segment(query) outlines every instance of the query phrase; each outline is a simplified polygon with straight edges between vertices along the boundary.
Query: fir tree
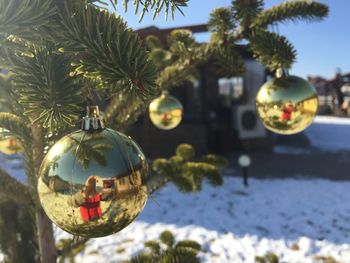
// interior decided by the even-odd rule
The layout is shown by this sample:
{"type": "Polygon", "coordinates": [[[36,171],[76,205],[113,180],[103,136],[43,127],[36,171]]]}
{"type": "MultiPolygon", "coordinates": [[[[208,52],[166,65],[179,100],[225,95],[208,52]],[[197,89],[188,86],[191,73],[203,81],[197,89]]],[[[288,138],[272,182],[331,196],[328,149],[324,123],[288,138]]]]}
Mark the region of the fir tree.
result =
{"type": "MultiPolygon", "coordinates": [[[[67,133],[74,130],[83,111],[85,100],[92,100],[97,96],[108,103],[105,110],[107,122],[115,129],[124,130],[134,122],[146,109],[149,102],[164,90],[175,87],[196,76],[196,68],[204,61],[212,59],[216,62],[219,74],[223,76],[235,76],[244,73],[244,62],[235,46],[243,40],[247,40],[247,46],[256,58],[272,70],[282,67],[289,68],[295,60],[296,52],[291,43],[284,37],[269,30],[269,26],[282,22],[305,20],[318,21],[327,16],[328,8],[321,3],[310,1],[289,1],[264,11],[262,0],[233,0],[231,7],[213,10],[208,26],[212,32],[211,43],[198,45],[189,31],[179,30],[171,33],[166,48],[154,37],[147,38],[145,43],[131,30],[121,18],[107,11],[108,2],[115,6],[116,1],[90,0],[0,0],[0,67],[9,70],[9,75],[1,77],[1,94],[6,94],[6,112],[0,112],[0,127],[8,130],[17,136],[24,148],[23,155],[28,184],[19,183],[4,171],[0,173],[0,207],[12,206],[13,227],[7,229],[8,215],[4,209],[0,214],[0,234],[6,233],[7,238],[0,238],[1,249],[10,261],[17,261],[18,251],[30,251],[27,262],[36,261],[39,256],[42,262],[55,262],[58,255],[72,255],[73,251],[79,251],[87,239],[62,242],[56,249],[54,242],[52,225],[39,204],[36,191],[37,174],[46,149],[67,133]],[[31,227],[23,227],[22,216],[28,214],[26,223],[31,227]],[[23,236],[22,241],[17,243],[16,238],[17,233],[23,236]]],[[[209,182],[216,185],[222,183],[218,168],[223,160],[211,155],[196,160],[192,146],[182,145],[169,160],[164,159],[154,160],[153,171],[156,175],[149,188],[155,190],[168,181],[172,181],[183,191],[199,191],[203,176],[209,177],[209,182]]],[[[172,16],[186,6],[187,0],[137,0],[133,2],[136,14],[140,10],[140,21],[147,12],[153,12],[154,18],[162,13],[172,16]]],[[[125,0],[125,11],[131,3],[125,0]]]]}

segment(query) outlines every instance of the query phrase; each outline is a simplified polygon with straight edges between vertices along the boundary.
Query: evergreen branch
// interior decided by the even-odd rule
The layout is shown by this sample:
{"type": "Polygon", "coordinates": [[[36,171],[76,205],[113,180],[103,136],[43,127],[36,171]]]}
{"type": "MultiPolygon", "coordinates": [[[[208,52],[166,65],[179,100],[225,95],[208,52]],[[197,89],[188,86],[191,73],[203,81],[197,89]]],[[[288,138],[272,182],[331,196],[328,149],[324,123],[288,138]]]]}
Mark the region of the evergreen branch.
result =
{"type": "Polygon", "coordinates": [[[153,35],[148,35],[145,39],[145,41],[144,39],[146,45],[149,50],[152,50],[158,48],[163,49],[164,47],[162,43],[159,39],[159,38],[153,35]]]}
{"type": "Polygon", "coordinates": [[[208,29],[211,31],[216,33],[220,39],[225,39],[226,34],[234,28],[235,24],[231,11],[229,8],[216,8],[210,13],[210,17],[208,23],[208,29]]]}
{"type": "Polygon", "coordinates": [[[181,157],[181,159],[185,161],[192,160],[195,156],[195,151],[192,145],[186,144],[181,144],[175,149],[176,156],[181,157]]]}
{"type": "Polygon", "coordinates": [[[173,232],[168,231],[164,231],[160,234],[159,239],[159,240],[169,248],[172,248],[174,246],[175,242],[175,238],[173,234],[171,233],[173,232]]]}
{"type": "Polygon", "coordinates": [[[84,250],[86,246],[86,243],[91,239],[83,237],[77,240],[74,238],[61,239],[56,245],[56,246],[58,250],[58,254],[60,258],[60,262],[65,262],[65,259],[70,259],[70,261],[74,260],[75,256],[84,250]]]}
{"type": "Polygon", "coordinates": [[[305,0],[297,0],[295,1],[288,1],[284,3],[275,6],[269,9],[265,10],[256,17],[253,22],[252,27],[260,28],[265,27],[274,23],[279,22],[285,22],[289,21],[296,22],[301,20],[305,20],[308,22],[316,21],[320,21],[327,16],[329,11],[327,6],[321,3],[313,1],[305,0]]]}
{"type": "MultiPolygon", "coordinates": [[[[181,9],[182,7],[186,7],[189,0],[133,0],[133,4],[135,7],[134,13],[137,14],[139,10],[140,6],[142,6],[142,8],[141,13],[139,18],[139,22],[141,22],[145,14],[151,10],[153,10],[153,19],[155,19],[163,9],[165,13],[165,17],[166,21],[168,19],[169,11],[171,12],[172,19],[174,19],[175,13],[176,10],[180,12],[183,16],[184,15],[182,10],[181,9]]],[[[129,3],[129,0],[124,0],[124,4],[125,12],[127,11],[129,3]]],[[[117,0],[112,0],[110,1],[114,1],[115,5],[117,4],[117,0]]]]}
{"type": "Polygon", "coordinates": [[[49,24],[50,18],[56,14],[56,10],[50,0],[8,0],[6,1],[0,1],[0,34],[6,37],[10,35],[15,35],[22,38],[29,40],[34,40],[41,36],[34,33],[38,33],[37,30],[40,27],[49,24]]]}
{"type": "Polygon", "coordinates": [[[147,107],[144,106],[148,104],[147,101],[142,100],[134,94],[130,93],[121,92],[121,93],[112,97],[107,106],[105,110],[105,117],[106,121],[109,125],[111,127],[117,130],[124,130],[136,121],[143,112],[147,110],[147,107]]]}
{"type": "Polygon", "coordinates": [[[258,31],[253,33],[249,36],[250,42],[250,48],[254,55],[260,62],[268,67],[272,70],[282,67],[283,68],[290,68],[292,64],[296,58],[296,51],[292,45],[285,37],[277,35],[277,34],[265,31],[258,31]]]}
{"type": "Polygon", "coordinates": [[[256,16],[263,10],[264,1],[262,0],[232,0],[232,8],[231,8],[233,19],[240,22],[241,31],[245,31],[251,24],[251,23],[256,16]]]}
{"type": "Polygon", "coordinates": [[[145,242],[144,245],[148,252],[144,251],[133,257],[130,261],[125,261],[128,263],[150,263],[157,262],[155,263],[166,262],[173,263],[177,262],[190,263],[199,263],[200,261],[198,255],[201,250],[201,245],[196,242],[192,240],[182,240],[175,244],[175,239],[173,233],[166,230],[161,233],[159,238],[159,242],[156,240],[150,240],[145,242]],[[160,243],[162,243],[162,247],[160,243]]]}
{"type": "MultiPolygon", "coordinates": [[[[186,192],[192,192],[199,191],[202,186],[203,179],[205,178],[209,179],[209,183],[215,186],[223,184],[223,179],[218,169],[221,166],[203,162],[209,157],[203,157],[200,162],[194,160],[195,154],[193,147],[187,144],[182,144],[177,147],[175,155],[168,159],[155,159],[152,164],[152,170],[156,173],[149,180],[147,183],[151,193],[158,189],[169,181],[175,184],[179,191],[186,192]]],[[[212,157],[210,161],[213,162],[214,158],[212,157]]]]}
{"type": "Polygon", "coordinates": [[[191,31],[187,30],[177,29],[179,30],[174,30],[169,34],[168,39],[169,50],[170,50],[175,58],[181,58],[183,59],[187,57],[194,54],[192,54],[195,49],[196,45],[196,43],[191,31]]]}
{"type": "Polygon", "coordinates": [[[156,70],[153,64],[149,61],[148,56],[137,34],[131,31],[122,20],[121,18],[109,13],[106,11],[102,11],[90,5],[85,6],[73,4],[69,1],[66,1],[65,11],[61,14],[61,20],[64,31],[62,32],[64,40],[62,43],[63,48],[60,50],[75,52],[84,52],[80,57],[80,61],[76,65],[76,72],[85,76],[100,80],[105,85],[114,85],[119,82],[126,83],[128,91],[133,91],[143,97],[153,94],[155,87],[156,70]]]}
{"type": "Polygon", "coordinates": [[[162,70],[158,76],[157,81],[157,85],[163,90],[167,90],[174,87],[179,86],[186,81],[193,80],[197,74],[197,69],[200,64],[207,59],[208,55],[208,51],[207,46],[203,45],[195,48],[190,52],[186,58],[179,59],[170,65],[166,67],[162,70]]]}
{"type": "Polygon", "coordinates": [[[223,77],[241,76],[245,71],[245,66],[244,61],[241,55],[236,51],[236,47],[233,45],[223,45],[213,50],[215,51],[213,53],[214,60],[215,58],[214,63],[216,66],[218,74],[223,77]]]}
{"type": "Polygon", "coordinates": [[[0,126],[1,128],[9,130],[10,132],[16,136],[24,143],[31,140],[31,131],[29,127],[27,127],[21,118],[11,113],[4,112],[0,112],[0,126]]]}
{"type": "Polygon", "coordinates": [[[39,48],[33,51],[33,57],[13,56],[12,60],[14,68],[12,69],[14,73],[14,84],[15,92],[19,98],[19,103],[24,106],[25,113],[32,121],[40,123],[51,132],[63,127],[75,125],[81,113],[81,107],[78,105],[82,103],[81,91],[81,87],[77,85],[75,78],[69,76],[71,69],[69,65],[71,59],[69,56],[54,54],[49,46],[46,48],[39,48]]]}
{"type": "Polygon", "coordinates": [[[26,186],[21,183],[14,178],[10,176],[7,172],[0,168],[0,199],[2,200],[6,199],[14,201],[18,203],[27,204],[32,204],[33,198],[32,200],[33,193],[28,189],[30,188],[26,186]]]}

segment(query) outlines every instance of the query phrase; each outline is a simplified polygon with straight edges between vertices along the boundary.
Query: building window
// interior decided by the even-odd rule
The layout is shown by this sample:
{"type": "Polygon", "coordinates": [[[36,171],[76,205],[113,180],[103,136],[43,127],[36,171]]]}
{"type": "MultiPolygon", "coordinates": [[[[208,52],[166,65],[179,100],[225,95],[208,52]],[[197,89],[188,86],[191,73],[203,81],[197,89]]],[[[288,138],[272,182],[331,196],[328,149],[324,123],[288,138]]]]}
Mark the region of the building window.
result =
{"type": "Polygon", "coordinates": [[[218,88],[219,88],[218,92],[219,96],[223,96],[225,101],[227,105],[225,106],[230,106],[232,101],[236,101],[240,100],[243,95],[244,91],[243,81],[243,77],[234,77],[232,78],[220,78],[218,81],[218,88]]]}

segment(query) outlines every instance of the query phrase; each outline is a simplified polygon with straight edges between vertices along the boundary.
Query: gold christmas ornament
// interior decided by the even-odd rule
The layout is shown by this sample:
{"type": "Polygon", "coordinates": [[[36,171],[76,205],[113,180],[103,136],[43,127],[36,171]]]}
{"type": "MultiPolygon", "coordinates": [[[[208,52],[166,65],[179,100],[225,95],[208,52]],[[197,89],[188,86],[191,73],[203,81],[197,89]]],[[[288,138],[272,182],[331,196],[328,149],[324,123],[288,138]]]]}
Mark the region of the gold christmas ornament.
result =
{"type": "Polygon", "coordinates": [[[266,128],[276,133],[288,135],[297,133],[302,131],[310,125],[316,115],[318,107],[318,102],[316,90],[308,81],[296,76],[289,76],[287,72],[280,70],[276,73],[276,77],[264,84],[260,89],[256,97],[256,108],[260,119],[266,128]]]}
{"type": "Polygon", "coordinates": [[[123,134],[104,127],[104,123],[98,113],[98,107],[91,107],[93,112],[83,119],[82,130],[74,132],[64,137],[52,146],[45,157],[40,168],[38,184],[38,192],[41,203],[47,215],[57,226],[74,235],[89,237],[100,237],[112,234],[121,230],[131,223],[143,209],[148,197],[146,183],[146,179],[148,168],[146,159],[139,146],[129,137],[123,134]]]}
{"type": "Polygon", "coordinates": [[[183,113],[183,109],[182,105],[179,100],[172,96],[170,96],[165,90],[161,96],[157,98],[152,101],[149,107],[149,115],[152,122],[156,127],[162,129],[167,130],[175,128],[181,122],[183,113]]]}
{"type": "Polygon", "coordinates": [[[18,153],[23,152],[23,147],[19,139],[9,131],[5,129],[1,128],[0,129],[0,152],[1,152],[7,155],[12,155],[18,153]]]}

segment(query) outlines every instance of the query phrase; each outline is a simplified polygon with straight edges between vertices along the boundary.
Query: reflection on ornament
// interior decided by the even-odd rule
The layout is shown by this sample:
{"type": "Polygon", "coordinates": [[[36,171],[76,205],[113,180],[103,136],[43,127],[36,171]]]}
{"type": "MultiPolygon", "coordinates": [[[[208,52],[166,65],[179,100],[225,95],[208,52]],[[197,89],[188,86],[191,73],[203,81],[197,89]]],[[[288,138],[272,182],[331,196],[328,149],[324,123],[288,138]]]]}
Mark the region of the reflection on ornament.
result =
{"type": "Polygon", "coordinates": [[[78,236],[93,237],[99,237],[116,233],[131,223],[143,209],[148,197],[146,183],[146,177],[148,169],[146,159],[139,146],[129,137],[123,134],[104,127],[103,121],[98,114],[92,114],[88,117],[84,117],[83,129],[72,133],[64,137],[52,146],[45,157],[41,165],[38,183],[38,192],[41,203],[47,215],[57,226],[70,233],[78,236]]]}
{"type": "Polygon", "coordinates": [[[23,147],[19,139],[15,136],[9,131],[5,129],[0,128],[0,152],[1,152],[5,154],[10,155],[18,153],[23,152],[23,147]]]}
{"type": "Polygon", "coordinates": [[[265,83],[260,89],[256,98],[256,106],[259,117],[266,128],[276,133],[288,135],[297,133],[302,131],[310,125],[317,113],[318,103],[317,94],[315,89],[308,81],[296,76],[289,76],[285,73],[280,76],[273,79],[265,83]]]}
{"type": "Polygon", "coordinates": [[[161,129],[167,130],[175,128],[182,120],[183,108],[179,100],[172,96],[168,96],[168,92],[163,92],[161,96],[157,98],[152,101],[149,107],[149,115],[152,122],[155,126],[161,129]]]}

